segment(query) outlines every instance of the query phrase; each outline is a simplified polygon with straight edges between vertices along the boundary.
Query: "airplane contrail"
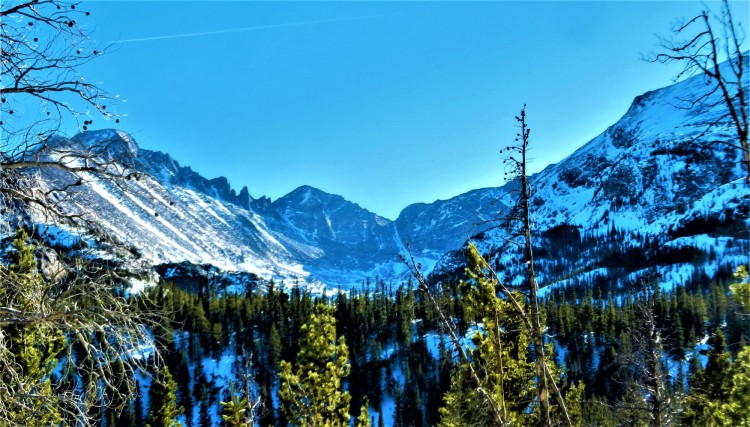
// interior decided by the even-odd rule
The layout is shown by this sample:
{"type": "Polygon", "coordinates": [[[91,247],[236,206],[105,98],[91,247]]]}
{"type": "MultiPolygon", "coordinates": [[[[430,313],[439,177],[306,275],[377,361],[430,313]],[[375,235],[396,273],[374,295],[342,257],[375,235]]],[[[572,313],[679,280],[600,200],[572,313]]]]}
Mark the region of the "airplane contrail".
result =
{"type": "Polygon", "coordinates": [[[210,31],[190,33],[168,35],[110,41],[109,43],[118,44],[162,40],[213,35],[238,32],[242,32],[278,28],[300,26],[347,21],[380,17],[389,15],[372,15],[365,16],[308,21],[280,24],[274,24],[249,27],[210,31]]]}

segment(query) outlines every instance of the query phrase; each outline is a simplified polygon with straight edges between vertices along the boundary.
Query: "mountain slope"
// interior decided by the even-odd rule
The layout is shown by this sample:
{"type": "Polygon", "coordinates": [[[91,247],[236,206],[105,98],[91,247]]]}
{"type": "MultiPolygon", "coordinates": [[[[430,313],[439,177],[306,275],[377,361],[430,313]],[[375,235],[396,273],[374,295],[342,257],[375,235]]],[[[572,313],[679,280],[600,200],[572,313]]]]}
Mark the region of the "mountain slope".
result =
{"type": "MultiPolygon", "coordinates": [[[[558,164],[551,165],[532,178],[534,195],[531,201],[536,230],[540,276],[549,284],[591,284],[593,275],[625,289],[649,274],[666,286],[687,283],[693,274],[706,271],[712,276],[720,269],[727,270],[748,260],[748,215],[750,211],[750,190],[743,181],[740,151],[724,143],[736,137],[729,123],[722,123],[707,131],[707,126],[727,111],[721,106],[705,111],[683,109],[684,99],[694,99],[705,87],[703,78],[699,76],[637,97],[627,112],[618,122],[558,164]],[[613,252],[625,256],[630,251],[646,257],[641,263],[612,259],[613,252]],[[570,252],[570,247],[577,247],[578,251],[570,252]]],[[[506,234],[502,229],[492,229],[476,240],[484,253],[494,253],[500,269],[505,271],[507,281],[520,284],[519,254],[505,244],[506,234]]],[[[439,270],[448,270],[460,263],[461,255],[454,253],[440,262],[439,270]]]]}
{"type": "MultiPolygon", "coordinates": [[[[84,179],[76,189],[75,201],[67,205],[71,210],[84,209],[101,229],[152,264],[184,261],[255,273],[265,278],[311,281],[345,287],[376,276],[395,281],[407,277],[399,256],[408,241],[415,256],[428,270],[437,263],[436,273],[447,273],[463,264],[460,248],[471,238],[487,253],[496,253],[496,261],[511,282],[517,281],[516,254],[505,244],[507,236],[500,225],[503,214],[512,204],[512,182],[502,187],[475,190],[447,200],[411,205],[403,210],[396,221],[390,221],[338,196],[305,185],[276,200],[252,197],[246,186],[236,193],[225,178],[207,179],[163,153],[138,148],[131,136],[118,130],[88,131],[69,139],[55,138],[55,147],[84,151],[96,144],[107,147],[101,155],[128,165],[138,172],[139,179],[117,182],[84,179]]],[[[646,262],[626,268],[607,264],[613,252],[633,249],[684,272],[706,269],[716,272],[721,265],[747,261],[747,218],[750,193],[741,181],[740,153],[722,142],[733,137],[731,128],[724,123],[705,133],[706,125],[724,112],[720,106],[706,112],[679,108],[680,100],[692,98],[704,88],[700,76],[637,97],[623,118],[560,163],[551,165],[532,178],[535,195],[532,200],[541,276],[548,283],[570,283],[590,280],[592,274],[616,276],[619,284],[634,280],[640,269],[653,269],[656,265],[646,262]],[[668,250],[679,251],[686,246],[698,254],[689,259],[667,257],[668,250]],[[721,253],[723,260],[696,261],[713,249],[721,253]]],[[[55,169],[41,172],[38,181],[51,183],[74,179],[55,169]]]]}
{"type": "Polygon", "coordinates": [[[466,240],[498,224],[500,214],[507,209],[506,201],[502,200],[504,190],[500,188],[488,188],[471,191],[448,200],[439,200],[429,204],[414,204],[407,207],[401,212],[395,223],[401,238],[406,242],[410,243],[414,251],[424,255],[440,256],[446,252],[462,246],[466,240]]]}
{"type": "MultiPolygon", "coordinates": [[[[198,264],[212,264],[222,269],[252,272],[266,278],[314,281],[343,286],[361,282],[366,278],[384,274],[392,276],[401,266],[397,255],[401,244],[395,238],[393,223],[337,196],[309,187],[302,187],[273,202],[265,198],[253,199],[246,187],[237,194],[224,177],[208,180],[187,167],[181,166],[167,154],[138,148],[131,136],[120,130],[87,131],[70,139],[56,138],[55,150],[85,152],[93,145],[111,147],[104,155],[128,164],[138,175],[138,179],[115,181],[84,179],[75,189],[75,203],[63,204],[70,212],[83,209],[87,212],[87,218],[111,238],[124,244],[152,264],[187,262],[198,264]]],[[[57,170],[43,170],[38,181],[56,182],[75,179],[57,170]]]]}
{"type": "MultiPolygon", "coordinates": [[[[133,169],[139,172],[139,178],[125,181],[86,180],[77,188],[75,202],[85,207],[91,220],[98,224],[109,236],[137,250],[151,263],[190,261],[194,263],[210,263],[224,269],[248,271],[263,275],[274,274],[302,274],[302,271],[288,252],[269,231],[260,216],[242,206],[238,196],[229,190],[225,180],[208,180],[181,166],[167,155],[138,149],[130,136],[120,131],[105,130],[80,134],[71,140],[58,142],[72,148],[81,143],[85,145],[105,140],[116,145],[129,145],[128,154],[133,160],[133,169]]],[[[43,178],[52,180],[56,171],[45,171],[43,178]]]]}

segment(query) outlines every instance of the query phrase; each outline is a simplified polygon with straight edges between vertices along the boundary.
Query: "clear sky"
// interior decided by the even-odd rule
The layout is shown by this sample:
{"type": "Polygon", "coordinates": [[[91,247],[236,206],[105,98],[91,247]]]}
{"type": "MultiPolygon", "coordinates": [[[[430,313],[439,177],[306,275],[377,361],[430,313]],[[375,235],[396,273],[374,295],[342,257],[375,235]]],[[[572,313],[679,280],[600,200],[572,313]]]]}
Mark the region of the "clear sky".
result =
{"type": "MultiPolygon", "coordinates": [[[[83,4],[92,14],[87,22],[98,44],[113,43],[108,54],[93,60],[83,73],[123,100],[115,109],[125,115],[118,127],[133,134],[141,147],[163,151],[207,177],[226,176],[237,190],[247,184],[252,196],[279,197],[301,185],[311,185],[346,198],[392,220],[408,204],[452,197],[468,190],[502,184],[500,148],[514,139],[514,116],[526,102],[533,146],[533,171],[559,161],[619,119],[637,94],[668,85],[677,69],[641,61],[677,19],[693,17],[703,6],[700,2],[609,1],[443,2],[415,2],[91,1],[83,4]]],[[[747,28],[748,1],[732,3],[735,15],[747,28]]],[[[115,126],[98,120],[94,127],[115,126]]]]}

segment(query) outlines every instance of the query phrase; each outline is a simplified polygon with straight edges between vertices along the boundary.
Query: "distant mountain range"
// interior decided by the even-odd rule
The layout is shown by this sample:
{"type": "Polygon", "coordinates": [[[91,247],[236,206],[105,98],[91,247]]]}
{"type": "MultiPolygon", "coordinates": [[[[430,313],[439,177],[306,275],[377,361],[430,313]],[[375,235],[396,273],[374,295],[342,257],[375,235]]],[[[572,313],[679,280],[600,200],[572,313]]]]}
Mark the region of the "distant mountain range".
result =
{"type": "MultiPolygon", "coordinates": [[[[225,178],[206,179],[164,153],[138,148],[132,137],[121,130],[86,131],[69,139],[59,138],[56,145],[78,150],[106,140],[113,148],[111,156],[127,158],[141,178],[123,182],[91,181],[77,187],[76,204],[86,207],[95,223],[148,264],[181,263],[210,264],[222,270],[251,272],[261,277],[324,284],[331,287],[349,287],[377,277],[393,282],[407,277],[399,257],[408,242],[418,261],[437,276],[461,271],[461,250],[470,238],[486,253],[493,254],[498,269],[513,283],[518,259],[497,219],[514,202],[508,190],[514,185],[474,190],[451,199],[407,206],[393,222],[340,197],[305,185],[276,200],[252,197],[246,186],[237,193],[225,178]]],[[[708,111],[691,111],[679,108],[682,99],[689,99],[705,88],[701,77],[695,77],[665,88],[640,95],[620,120],[560,163],[551,165],[532,178],[535,195],[532,201],[536,229],[538,270],[543,283],[558,286],[607,282],[609,287],[625,287],[650,273],[666,284],[687,283],[694,274],[716,275],[748,259],[750,189],[743,183],[739,152],[723,144],[707,144],[735,137],[727,123],[704,134],[706,124],[722,113],[721,106],[708,111]],[[631,253],[640,253],[644,259],[634,260],[631,253]]],[[[62,179],[58,170],[39,173],[40,182],[62,179]]]]}

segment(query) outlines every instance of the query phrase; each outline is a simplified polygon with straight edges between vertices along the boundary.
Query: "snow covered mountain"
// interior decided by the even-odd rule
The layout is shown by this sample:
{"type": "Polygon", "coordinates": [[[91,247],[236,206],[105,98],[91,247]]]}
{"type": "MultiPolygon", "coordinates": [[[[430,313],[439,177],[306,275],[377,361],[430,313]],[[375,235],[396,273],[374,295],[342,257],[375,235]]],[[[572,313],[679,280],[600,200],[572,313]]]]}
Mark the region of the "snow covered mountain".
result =
{"type": "MultiPolygon", "coordinates": [[[[75,202],[85,207],[91,219],[111,237],[131,247],[148,261],[154,264],[187,261],[198,264],[210,263],[222,269],[247,271],[259,274],[303,274],[301,267],[265,224],[263,218],[248,208],[251,199],[245,190],[236,195],[224,178],[209,180],[200,176],[187,167],[182,167],[166,154],[138,149],[130,135],[120,131],[106,130],[85,132],[69,140],[57,142],[58,147],[65,145],[69,149],[79,143],[83,148],[106,140],[109,145],[128,146],[127,153],[132,162],[132,169],[139,173],[139,179],[110,181],[106,180],[85,180],[76,190],[75,202]]],[[[44,179],[53,180],[55,171],[45,171],[44,179]]]]}
{"type": "MultiPolygon", "coordinates": [[[[531,179],[534,195],[531,201],[537,236],[538,270],[543,283],[552,285],[591,284],[597,281],[625,289],[641,280],[654,278],[665,287],[686,283],[699,274],[715,279],[749,260],[750,190],[744,180],[741,152],[725,142],[738,139],[730,122],[723,122],[707,131],[709,123],[715,122],[727,112],[723,104],[709,109],[685,108],[687,100],[695,99],[707,89],[703,77],[697,76],[674,85],[638,96],[620,120],[560,163],[551,165],[531,179]]],[[[507,281],[519,284],[518,252],[505,243],[506,232],[495,227],[474,240],[485,253],[494,254],[499,269],[505,272],[507,281]]],[[[461,255],[455,252],[440,261],[438,270],[448,270],[461,264],[461,255]]],[[[514,201],[503,199],[508,205],[514,201]]]]}
{"type": "MultiPolygon", "coordinates": [[[[401,246],[393,222],[374,214],[343,198],[309,187],[301,187],[273,202],[266,198],[253,199],[246,187],[236,193],[225,178],[207,179],[181,165],[167,154],[138,148],[131,136],[121,130],[86,131],[69,139],[58,138],[52,146],[60,152],[85,152],[93,147],[107,147],[104,161],[120,158],[138,175],[138,179],[107,181],[86,178],[72,189],[76,192],[73,202],[63,202],[61,206],[71,211],[85,209],[89,221],[96,224],[109,237],[124,244],[151,264],[188,262],[196,264],[211,264],[223,270],[252,272],[264,278],[299,280],[343,286],[358,283],[377,275],[395,276],[402,268],[397,255],[401,246]]],[[[73,179],[64,172],[52,169],[42,171],[37,179],[50,184],[73,179]]]]}
{"type": "MultiPolygon", "coordinates": [[[[274,201],[252,197],[247,186],[236,192],[225,178],[207,179],[171,158],[168,154],[138,148],[131,136],[119,130],[87,131],[70,139],[58,138],[55,145],[80,150],[106,141],[112,159],[126,159],[140,178],[117,183],[86,179],[76,190],[75,204],[85,207],[92,219],[107,233],[152,264],[188,262],[272,277],[345,287],[361,283],[368,278],[402,279],[405,271],[398,256],[408,242],[418,260],[429,269],[437,264],[437,272],[448,273],[461,265],[460,250],[469,238],[489,253],[499,253],[495,262],[514,281],[513,251],[504,249],[505,236],[497,220],[512,202],[506,187],[478,189],[447,200],[409,206],[392,222],[340,197],[305,185],[274,201]]],[[[721,124],[706,134],[706,124],[723,113],[721,106],[705,111],[680,109],[680,99],[689,99],[705,88],[701,76],[637,97],[622,119],[558,164],[551,165],[532,178],[535,194],[532,201],[540,245],[541,274],[546,283],[572,283],[619,271],[618,281],[634,280],[639,270],[654,269],[649,263],[624,269],[604,267],[613,247],[638,249],[657,258],[666,248],[691,247],[701,255],[713,251],[721,254],[696,266],[697,256],[677,262],[662,262],[659,272],[673,282],[700,269],[716,272],[720,266],[747,262],[748,246],[747,232],[750,192],[743,182],[738,151],[721,142],[734,137],[728,124],[721,124]],[[652,249],[655,238],[660,249],[652,249]]],[[[45,171],[38,179],[52,181],[64,179],[59,171],[45,171]]]]}

